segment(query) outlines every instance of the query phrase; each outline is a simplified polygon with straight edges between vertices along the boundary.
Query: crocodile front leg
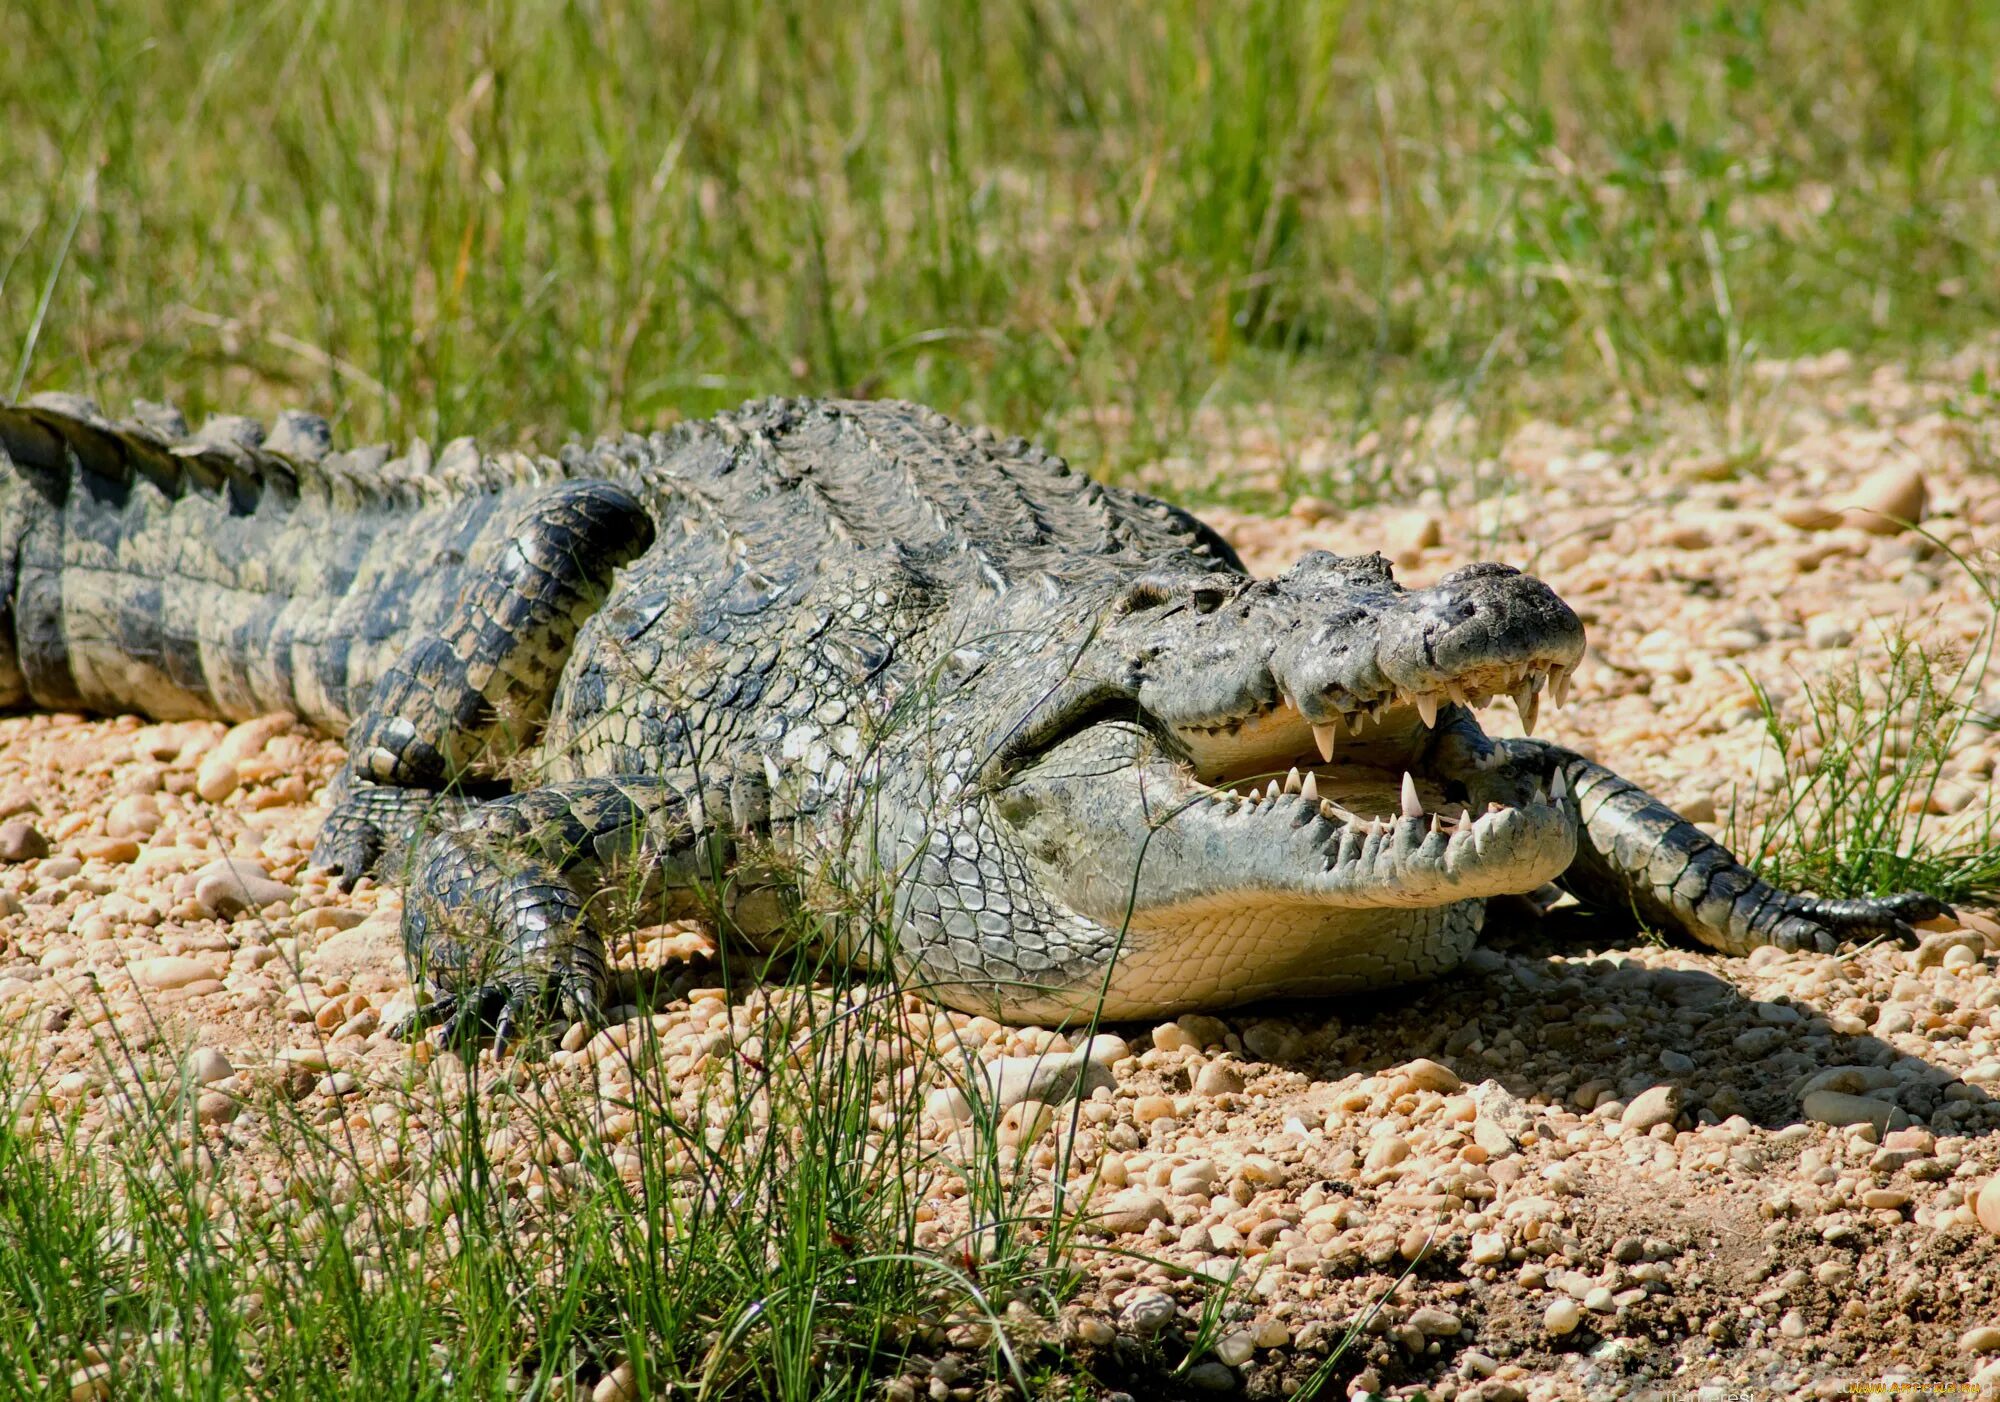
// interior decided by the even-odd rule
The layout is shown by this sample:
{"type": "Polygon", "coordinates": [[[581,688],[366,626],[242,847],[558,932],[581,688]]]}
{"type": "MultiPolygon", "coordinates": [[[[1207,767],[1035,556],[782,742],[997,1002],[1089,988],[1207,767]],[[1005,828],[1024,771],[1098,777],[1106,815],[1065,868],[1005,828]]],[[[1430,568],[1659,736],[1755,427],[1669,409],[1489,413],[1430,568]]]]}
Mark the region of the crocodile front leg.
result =
{"type": "Polygon", "coordinates": [[[596,609],[617,567],[642,554],[653,538],[653,526],[640,503],[620,486],[602,481],[578,481],[552,487],[508,525],[508,535],[485,567],[469,578],[443,627],[414,641],[387,671],[347,733],[348,765],[335,784],[335,805],[315,844],[314,861],[346,882],[399,862],[440,809],[462,808],[471,800],[447,792],[469,780],[500,781],[507,763],[538,737],[577,632],[596,609]]]}
{"type": "Polygon", "coordinates": [[[1911,923],[1949,913],[1949,906],[1932,896],[1914,892],[1873,899],[1829,900],[1784,891],[1761,880],[1711,837],[1644,790],[1601,765],[1556,745],[1529,740],[1500,742],[1511,760],[1533,766],[1549,780],[1560,774],[1580,820],[1577,856],[1560,881],[1580,899],[1603,908],[1629,911],[1662,928],[1680,932],[1722,952],[1740,955],[1762,945],[1832,951],[1841,940],[1886,935],[1914,939],[1911,923]]]}
{"type": "Polygon", "coordinates": [[[404,906],[402,935],[412,974],[438,996],[393,1031],[404,1038],[441,1023],[446,1041],[471,1024],[492,1026],[496,1052],[503,1051],[523,1015],[552,1014],[558,1022],[596,1023],[605,998],[607,969],[602,927],[606,907],[624,901],[655,909],[671,908],[673,896],[721,891],[717,881],[737,840],[762,825],[757,796],[744,786],[692,785],[654,776],[583,780],[537,788],[480,806],[418,847],[404,906]]]}

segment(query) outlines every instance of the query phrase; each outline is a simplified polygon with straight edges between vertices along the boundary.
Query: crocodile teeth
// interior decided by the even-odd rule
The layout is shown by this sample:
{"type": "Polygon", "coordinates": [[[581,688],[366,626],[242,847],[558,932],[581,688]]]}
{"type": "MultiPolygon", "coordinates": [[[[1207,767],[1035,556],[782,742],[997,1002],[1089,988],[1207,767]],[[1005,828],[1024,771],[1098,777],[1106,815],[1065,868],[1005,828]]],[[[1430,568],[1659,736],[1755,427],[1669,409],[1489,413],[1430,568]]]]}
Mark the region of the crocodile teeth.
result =
{"type": "Polygon", "coordinates": [[[1428,728],[1434,728],[1436,723],[1438,707],[1437,697],[1432,693],[1420,693],[1413,698],[1415,706],[1424,725],[1428,728]]]}
{"type": "Polygon", "coordinates": [[[1557,769],[1551,782],[1549,792],[1552,801],[1560,803],[1567,797],[1567,785],[1565,775],[1561,769],[1557,769]]]}
{"type": "Polygon", "coordinates": [[[1549,673],[1549,685],[1552,697],[1556,705],[1560,707],[1567,704],[1571,681],[1571,673],[1559,666],[1552,666],[1549,673]]]}
{"type": "Polygon", "coordinates": [[[1302,792],[1303,784],[1301,771],[1294,765],[1285,777],[1283,791],[1288,794],[1297,794],[1302,792]]]}
{"type": "Polygon", "coordinates": [[[1319,798],[1316,773],[1309,772],[1304,776],[1300,791],[1303,797],[1310,802],[1317,803],[1319,798]]]}
{"type": "Polygon", "coordinates": [[[1419,818],[1423,816],[1424,810],[1413,779],[1409,772],[1404,771],[1401,788],[1401,811],[1406,818],[1419,818]]]}
{"type": "Polygon", "coordinates": [[[1334,757],[1337,731],[1334,723],[1315,724],[1311,727],[1317,749],[1325,762],[1331,763],[1334,757]]]}
{"type": "Polygon", "coordinates": [[[1513,690],[1511,694],[1525,733],[1533,735],[1539,708],[1539,695],[1533,677],[1521,681],[1513,690]]]}

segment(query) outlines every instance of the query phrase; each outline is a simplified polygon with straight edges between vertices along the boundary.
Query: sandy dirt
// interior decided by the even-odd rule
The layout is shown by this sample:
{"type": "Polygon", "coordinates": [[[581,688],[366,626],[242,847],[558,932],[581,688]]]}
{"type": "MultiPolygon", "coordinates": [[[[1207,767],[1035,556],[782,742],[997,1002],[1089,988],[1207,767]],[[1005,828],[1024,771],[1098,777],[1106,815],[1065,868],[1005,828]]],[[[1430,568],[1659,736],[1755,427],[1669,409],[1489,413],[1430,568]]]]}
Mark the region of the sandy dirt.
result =
{"type": "MultiPolygon", "coordinates": [[[[1082,1239],[1157,1259],[1089,1253],[1091,1280],[1060,1322],[1107,1396],[1290,1395],[1357,1320],[1363,1326],[1331,1389],[1471,1397],[1850,1395],[1891,1386],[2000,1390],[2000,1188],[1980,1221],[1977,1192],[2000,1168],[1999,924],[1975,910],[1935,925],[1920,947],[1728,958],[1662,944],[1613,920],[1508,905],[1493,912],[1485,944],[1454,978],[1367,1001],[1285,1005],[1115,1032],[1082,1052],[1098,1085],[1076,1115],[1013,1111],[1030,1178],[1062,1175],[1098,1220],[1082,1239]],[[1192,1329],[1206,1278],[1236,1281],[1209,1359],[1169,1379],[1160,1340],[1192,1329]]],[[[1546,576],[1585,618],[1592,645],[1572,702],[1541,729],[1629,774],[1716,830],[1775,769],[1752,681],[1789,708],[1856,661],[1875,669],[1894,630],[1962,653],[1989,623],[1987,605],[1950,552],[1993,560],[2000,510],[1993,424],[1958,412],[1979,352],[1925,380],[1857,373],[1838,360],[1765,368],[1755,461],[1716,451],[1706,420],[1673,426],[1635,451],[1620,415],[1572,428],[1526,424],[1495,460],[1441,465],[1441,477],[1480,475],[1493,490],[1342,514],[1308,498],[1277,520],[1211,512],[1257,570],[1280,569],[1305,548],[1389,553],[1412,584],[1476,557],[1509,560],[1546,576]],[[1883,522],[1922,513],[1930,539],[1883,522]]],[[[111,1032],[190,1068],[198,1125],[246,1175],[265,1174],[255,1090],[277,1084],[393,1161],[404,1121],[384,1113],[413,1055],[381,1030],[410,1004],[390,890],[335,894],[305,863],[339,747],[275,719],[238,726],[31,715],[0,722],[0,1019],[40,1078],[39,1113],[115,1126],[123,1103],[102,1051],[111,1032]]],[[[713,990],[700,932],[660,927],[625,942],[620,959],[662,971],[644,1013],[673,1073],[699,1078],[718,1047],[743,1046],[772,1004],[810,991],[713,990]]],[[[2000,732],[1966,728],[1924,819],[1934,840],[1991,831],[1990,789],[2000,732]]],[[[1068,1051],[1061,1034],[921,1012],[911,1035],[991,1060],[1068,1051]]],[[[526,1072],[579,1083],[616,1078],[623,1024],[526,1072]]],[[[972,1397],[979,1353],[921,1371],[884,1383],[889,1397],[972,1397]]],[[[918,1134],[947,1161],[967,1150],[950,1085],[936,1069],[918,1134]]],[[[925,1232],[940,1245],[965,1229],[963,1196],[941,1173],[925,1232]]],[[[541,1181],[532,1145],[520,1146],[523,1181],[541,1181]]],[[[2000,676],[1979,705],[2000,725],[2000,676]]],[[[1265,472],[1253,446],[1231,470],[1265,472]]]]}

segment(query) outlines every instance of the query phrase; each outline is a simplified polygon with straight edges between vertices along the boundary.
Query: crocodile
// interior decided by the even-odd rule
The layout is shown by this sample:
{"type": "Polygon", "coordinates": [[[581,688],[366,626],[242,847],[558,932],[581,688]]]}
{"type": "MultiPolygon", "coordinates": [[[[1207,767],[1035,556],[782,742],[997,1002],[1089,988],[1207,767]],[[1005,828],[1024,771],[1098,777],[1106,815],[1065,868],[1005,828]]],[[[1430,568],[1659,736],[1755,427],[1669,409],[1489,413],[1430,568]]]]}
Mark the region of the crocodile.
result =
{"type": "Polygon", "coordinates": [[[1544,699],[1562,704],[1586,650],[1582,623],[1545,582],[1485,561],[1406,589],[1384,557],[1308,552],[1279,577],[1253,578],[1218,533],[1177,506],[1076,473],[1062,458],[906,403],[772,399],[702,422],[575,443],[551,457],[452,443],[338,452],[323,419],[215,417],[195,434],[174,409],[143,404],[117,422],[76,396],[46,395],[0,410],[0,704],[173,718],[291,712],[347,746],[313,858],[340,881],[400,877],[404,947],[429,1000],[403,1031],[516,1033],[531,1020],[593,1023],[607,998],[605,927],[616,918],[704,913],[757,942],[809,924],[832,953],[950,1006],[1020,1023],[1152,1017],[1273,997],[1350,994],[1445,975],[1474,947],[1489,900],[1561,888],[1727,954],[1893,935],[1947,909],[1924,893],[1839,901],[1775,889],[1641,788],[1561,744],[1486,735],[1476,713],[1504,696],[1531,734],[1544,699]]]}

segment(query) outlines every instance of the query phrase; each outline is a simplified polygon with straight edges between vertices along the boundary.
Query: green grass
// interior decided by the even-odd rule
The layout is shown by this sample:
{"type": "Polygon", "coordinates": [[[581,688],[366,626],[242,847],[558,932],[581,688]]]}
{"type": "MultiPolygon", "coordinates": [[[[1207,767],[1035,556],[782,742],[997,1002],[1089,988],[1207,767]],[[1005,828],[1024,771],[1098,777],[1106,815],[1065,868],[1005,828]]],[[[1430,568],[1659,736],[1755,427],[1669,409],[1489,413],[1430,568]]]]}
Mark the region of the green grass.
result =
{"type": "Polygon", "coordinates": [[[1953,776],[1957,752],[1989,718],[1979,714],[1980,687],[1989,675],[2000,624],[2000,581],[1987,561],[1955,560],[1986,601],[1986,626],[1970,644],[1940,644],[1919,630],[1896,627],[1873,641],[1875,654],[1804,685],[1798,706],[1786,708],[1752,680],[1778,769],[1745,813],[1731,813],[1729,843],[1774,884],[1835,897],[1866,897],[1920,889],[1950,901],[2000,904],[2000,846],[1991,784],[1953,776]],[[1936,799],[1954,797],[1950,815],[1937,812],[1936,799]]]}
{"type": "Polygon", "coordinates": [[[849,6],[566,3],[378,6],[353,0],[82,0],[0,13],[0,389],[80,388],[107,401],[171,396],[196,413],[306,405],[335,415],[350,437],[480,434],[499,441],[700,414],[757,393],[902,394],[1025,433],[1109,471],[1216,442],[1200,410],[1268,404],[1392,443],[1434,409],[1463,409],[1496,434],[1521,415],[1693,395],[1733,424],[1749,356],[1829,348],[1909,355],[1994,324],[2000,164],[2000,11],[1947,1],[1600,5],[1578,0],[1243,0],[1122,7],[929,0],[849,6]]]}
{"type": "Polygon", "coordinates": [[[705,1076],[666,1075],[675,1048],[641,1033],[630,1043],[631,1091],[598,1098],[576,1084],[552,1093],[539,1074],[508,1076],[486,1061],[411,1064],[404,1089],[362,1101],[407,1115],[402,1167],[378,1170],[374,1153],[321,1098],[293,1102],[267,1077],[243,1097],[276,1161],[245,1174],[229,1134],[190,1129],[188,1101],[165,1043],[150,1053],[106,1035],[100,1076],[133,1102],[110,1138],[65,1130],[12,1058],[0,1063],[0,1091],[22,1114],[0,1126],[0,1391],[11,1397],[68,1398],[73,1372],[102,1357],[116,1397],[415,1398],[561,1397],[629,1357],[645,1395],[859,1399],[911,1349],[959,1345],[995,1376],[1047,1383],[1057,1356],[1037,1357],[1032,1327],[990,1328],[1013,1301],[1060,1301],[1071,1287],[1059,1249],[1068,1227],[1028,1213],[1028,1176],[1012,1172],[1015,1151],[989,1138],[959,1174],[978,1220],[1014,1228],[920,1247],[916,1190],[933,1191],[950,1166],[919,1155],[913,1133],[880,1125],[883,1111],[913,1117],[925,1086],[937,1069],[931,1053],[889,1051],[893,990],[858,986],[791,1001],[781,991],[756,1029],[764,1056],[725,1041],[705,1076]],[[506,1156],[498,1131],[548,1145],[532,1171],[506,1156]],[[624,1111],[634,1122],[614,1160],[596,1124],[624,1111]]]}

